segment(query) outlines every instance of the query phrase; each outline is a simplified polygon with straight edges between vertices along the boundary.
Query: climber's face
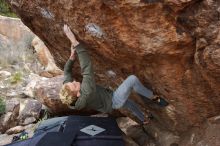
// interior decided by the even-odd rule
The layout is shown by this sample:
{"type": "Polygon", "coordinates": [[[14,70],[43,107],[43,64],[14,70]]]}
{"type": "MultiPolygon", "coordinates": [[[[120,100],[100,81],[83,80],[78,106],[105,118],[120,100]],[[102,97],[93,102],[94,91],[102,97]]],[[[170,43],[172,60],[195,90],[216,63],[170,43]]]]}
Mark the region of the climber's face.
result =
{"type": "Polygon", "coordinates": [[[81,96],[80,95],[80,84],[81,86],[80,82],[72,81],[74,82],[71,82],[67,83],[67,84],[72,92],[75,93],[77,93],[77,97],[81,96]]]}

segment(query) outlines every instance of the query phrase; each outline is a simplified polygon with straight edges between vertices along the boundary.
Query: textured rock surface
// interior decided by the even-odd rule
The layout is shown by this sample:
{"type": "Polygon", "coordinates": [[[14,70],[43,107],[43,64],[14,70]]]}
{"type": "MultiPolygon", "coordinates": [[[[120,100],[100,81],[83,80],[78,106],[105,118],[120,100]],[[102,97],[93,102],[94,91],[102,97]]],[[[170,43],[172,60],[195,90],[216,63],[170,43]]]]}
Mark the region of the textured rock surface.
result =
{"type": "Polygon", "coordinates": [[[42,105],[39,101],[31,99],[27,99],[24,103],[24,107],[22,107],[22,109],[20,111],[19,116],[20,122],[22,125],[26,125],[30,124],[34,122],[38,119],[39,119],[41,110],[42,109],[42,105]]]}
{"type": "Polygon", "coordinates": [[[63,76],[59,76],[50,78],[42,77],[38,75],[34,74],[30,74],[29,78],[31,78],[31,79],[27,86],[25,87],[24,94],[30,97],[35,98],[45,105],[50,109],[52,113],[62,113],[68,110],[68,108],[60,102],[59,95],[60,88],[62,85],[63,80],[63,76]]]}
{"type": "Polygon", "coordinates": [[[14,99],[10,99],[12,100],[8,100],[10,101],[5,103],[7,103],[6,105],[6,109],[7,113],[1,116],[0,119],[0,133],[3,133],[8,129],[17,125],[18,123],[18,119],[20,107],[20,103],[16,100],[14,99]]]}
{"type": "MultiPolygon", "coordinates": [[[[37,37],[35,37],[32,42],[32,46],[34,47],[36,52],[37,52],[38,59],[42,65],[43,65],[45,69],[44,70],[53,77],[54,76],[61,75],[63,73],[61,69],[58,68],[54,62],[54,59],[48,49],[42,41],[37,37]]],[[[45,76],[48,77],[48,76],[49,75],[45,76]]]]}
{"type": "MultiPolygon", "coordinates": [[[[7,0],[25,24],[43,40],[59,65],[63,66],[69,55],[69,48],[70,44],[64,35],[62,29],[63,24],[67,23],[77,36],[78,39],[86,42],[90,46],[89,50],[94,64],[97,80],[101,84],[108,85],[106,74],[107,71],[111,70],[116,73],[115,85],[119,84],[120,79],[125,77],[130,74],[136,74],[142,81],[146,85],[153,89],[155,93],[162,95],[170,102],[170,106],[164,109],[160,109],[154,106],[147,106],[140,102],[139,103],[152,111],[155,117],[156,128],[159,125],[165,130],[177,135],[193,126],[198,126],[203,121],[209,117],[218,115],[220,111],[220,49],[220,2],[209,0],[164,0],[164,2],[157,0],[102,0],[98,1],[94,0],[89,1],[73,0],[59,0],[55,1],[49,0],[40,0],[36,1],[26,0],[7,0]]],[[[77,69],[76,74],[80,72],[77,69]]]]}
{"type": "MultiPolygon", "coordinates": [[[[48,78],[39,78],[37,79],[35,84],[32,84],[35,86],[32,86],[33,91],[33,95],[43,104],[47,106],[52,113],[57,114],[66,114],[70,113],[79,114],[79,113],[83,114],[84,112],[85,111],[78,111],[69,109],[66,105],[62,104],[62,103],[59,97],[59,92],[62,85],[63,80],[63,76],[56,76],[58,77],[48,78]]],[[[86,111],[85,114],[89,115],[87,114],[96,113],[93,111],[86,111]]]]}
{"type": "MultiPolygon", "coordinates": [[[[19,127],[14,129],[11,127],[14,127],[20,125],[26,125],[31,124],[37,121],[40,117],[40,113],[42,109],[42,105],[39,101],[32,99],[25,99],[18,98],[14,98],[10,99],[7,99],[6,102],[6,107],[5,114],[1,115],[0,118],[0,132],[3,133],[7,130],[11,128],[13,129],[8,131],[19,131],[19,127]]],[[[7,133],[8,134],[12,132],[7,133]]]]}
{"type": "Polygon", "coordinates": [[[7,100],[6,103],[6,113],[9,112],[13,112],[17,107],[19,112],[20,109],[19,106],[20,108],[20,101],[18,99],[14,98],[13,99],[7,100]]]}
{"type": "MultiPolygon", "coordinates": [[[[38,74],[42,72],[48,72],[52,77],[58,75],[62,74],[62,70],[61,70],[55,65],[54,60],[47,48],[42,41],[25,26],[20,19],[16,18],[12,18],[8,17],[0,16],[0,53],[5,55],[0,55],[0,65],[4,68],[6,68],[10,66],[19,66],[15,69],[21,71],[22,69],[26,71],[38,73],[38,74]]],[[[4,77],[5,72],[1,71],[0,74],[0,78],[4,77]]]]}
{"type": "Polygon", "coordinates": [[[186,135],[185,135],[181,137],[185,137],[180,144],[180,146],[204,146],[208,145],[213,146],[218,146],[220,143],[220,130],[219,132],[220,126],[220,116],[216,116],[209,119],[200,126],[198,127],[196,127],[190,130],[186,135]]]}
{"type": "Polygon", "coordinates": [[[30,46],[32,40],[34,36],[34,34],[22,23],[20,19],[16,18],[12,18],[0,16],[0,53],[5,55],[1,55],[0,60],[0,62],[1,66],[8,65],[6,64],[16,63],[22,60],[30,51],[28,50],[30,46]],[[18,51],[13,51],[16,50],[18,51]]]}
{"type": "Polygon", "coordinates": [[[36,82],[33,87],[34,96],[51,110],[51,112],[55,113],[59,113],[65,111],[67,111],[67,106],[63,105],[59,98],[59,92],[62,85],[63,76],[57,76],[59,77],[49,78],[39,78],[36,82]]]}
{"type": "MultiPolygon", "coordinates": [[[[34,132],[35,128],[36,130],[37,124],[32,124],[22,127],[18,126],[11,129],[10,130],[12,131],[9,131],[14,133],[15,131],[15,133],[22,129],[26,129],[25,130],[28,134],[29,138],[31,138],[33,136],[34,132]]],[[[11,143],[12,140],[14,136],[18,136],[20,133],[16,134],[11,134],[13,135],[4,134],[0,135],[0,144],[1,146],[11,143]]]]}
{"type": "Polygon", "coordinates": [[[21,132],[25,130],[24,127],[20,126],[16,126],[16,127],[11,128],[6,131],[5,133],[9,135],[14,134],[20,133],[21,132]]]}
{"type": "MultiPolygon", "coordinates": [[[[62,103],[59,97],[60,88],[61,88],[63,81],[63,77],[62,75],[50,78],[42,77],[38,75],[34,74],[30,74],[29,78],[31,78],[30,82],[28,84],[25,88],[24,90],[24,94],[30,97],[35,98],[39,101],[44,105],[48,107],[50,111],[54,114],[66,114],[70,112],[71,113],[81,113],[82,111],[79,112],[74,110],[70,110],[66,105],[62,104],[62,103]]],[[[93,112],[88,112],[91,113],[95,113],[93,112]]]]}
{"type": "Polygon", "coordinates": [[[148,135],[150,134],[145,133],[145,132],[142,127],[135,122],[129,118],[127,118],[121,117],[123,118],[118,118],[117,121],[118,125],[123,132],[129,137],[137,143],[138,145],[143,146],[155,146],[156,144],[156,143],[153,138],[148,135]]]}

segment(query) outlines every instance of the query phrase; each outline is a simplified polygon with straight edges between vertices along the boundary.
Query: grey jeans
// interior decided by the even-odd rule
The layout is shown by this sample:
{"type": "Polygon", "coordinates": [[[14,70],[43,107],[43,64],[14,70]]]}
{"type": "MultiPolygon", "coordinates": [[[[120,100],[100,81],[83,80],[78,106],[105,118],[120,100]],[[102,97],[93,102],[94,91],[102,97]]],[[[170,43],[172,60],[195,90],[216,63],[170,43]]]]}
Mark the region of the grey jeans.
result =
{"type": "Polygon", "coordinates": [[[114,91],[112,101],[112,108],[114,109],[118,109],[122,107],[125,108],[127,108],[132,111],[131,112],[143,122],[144,120],[144,115],[142,111],[140,109],[137,104],[135,104],[132,100],[128,99],[129,96],[132,90],[133,90],[139,94],[140,94],[145,97],[151,99],[153,98],[153,92],[149,89],[143,86],[143,85],[135,75],[131,75],[114,91]]]}

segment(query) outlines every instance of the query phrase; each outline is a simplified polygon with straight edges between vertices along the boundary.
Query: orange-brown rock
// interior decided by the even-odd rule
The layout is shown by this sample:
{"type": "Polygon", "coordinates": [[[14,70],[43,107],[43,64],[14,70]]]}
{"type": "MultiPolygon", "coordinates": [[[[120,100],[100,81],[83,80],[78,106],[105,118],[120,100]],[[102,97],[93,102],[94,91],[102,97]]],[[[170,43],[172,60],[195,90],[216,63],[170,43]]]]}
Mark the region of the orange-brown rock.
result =
{"type": "MultiPolygon", "coordinates": [[[[98,83],[109,85],[107,81],[107,71],[112,71],[116,73],[116,78],[113,85],[119,84],[119,79],[124,78],[130,74],[134,74],[138,76],[145,85],[153,89],[154,92],[164,97],[170,102],[170,106],[164,109],[153,106],[144,105],[139,101],[140,105],[144,106],[153,112],[155,119],[162,128],[176,134],[186,131],[193,126],[197,126],[209,117],[215,116],[220,113],[220,44],[220,2],[211,0],[115,0],[92,0],[88,1],[74,0],[40,0],[36,1],[26,0],[7,0],[8,2],[26,25],[43,40],[49,49],[58,65],[62,67],[68,58],[70,43],[65,36],[62,30],[63,24],[68,24],[79,40],[83,41],[89,45],[88,51],[91,55],[94,65],[98,83]]],[[[79,69],[75,72],[79,73],[79,69]]]]}
{"type": "Polygon", "coordinates": [[[180,146],[200,146],[198,145],[204,146],[202,145],[218,146],[220,143],[220,130],[219,132],[220,126],[220,116],[215,116],[217,117],[213,117],[204,122],[200,127],[195,127],[190,130],[183,136],[181,136],[185,138],[181,141],[180,146]]]}

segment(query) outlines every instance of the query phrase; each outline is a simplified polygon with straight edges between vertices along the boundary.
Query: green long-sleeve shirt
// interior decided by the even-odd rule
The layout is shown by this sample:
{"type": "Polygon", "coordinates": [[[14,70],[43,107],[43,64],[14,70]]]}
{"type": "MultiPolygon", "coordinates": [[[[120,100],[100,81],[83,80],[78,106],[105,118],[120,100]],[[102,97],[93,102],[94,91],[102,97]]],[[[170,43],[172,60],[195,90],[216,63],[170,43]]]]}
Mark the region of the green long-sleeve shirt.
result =
{"type": "MultiPolygon", "coordinates": [[[[83,77],[80,90],[80,96],[77,100],[74,106],[71,107],[79,110],[84,108],[98,110],[96,111],[107,112],[111,112],[112,110],[112,99],[113,93],[114,92],[109,89],[104,88],[98,85],[96,85],[91,61],[89,56],[85,48],[85,45],[81,44],[80,44],[76,46],[76,52],[78,56],[80,64],[81,69],[81,73],[83,77]]],[[[72,69],[74,62],[74,61],[69,59],[65,65],[64,70],[64,83],[73,82],[72,69]]]]}

